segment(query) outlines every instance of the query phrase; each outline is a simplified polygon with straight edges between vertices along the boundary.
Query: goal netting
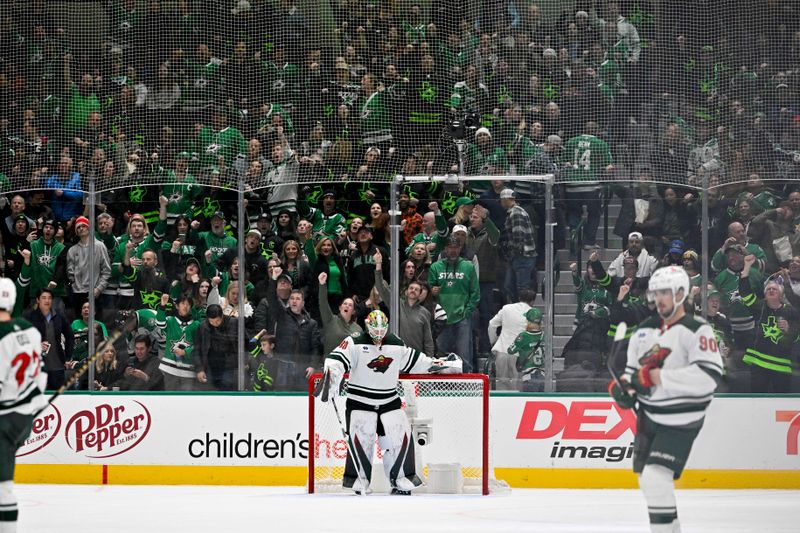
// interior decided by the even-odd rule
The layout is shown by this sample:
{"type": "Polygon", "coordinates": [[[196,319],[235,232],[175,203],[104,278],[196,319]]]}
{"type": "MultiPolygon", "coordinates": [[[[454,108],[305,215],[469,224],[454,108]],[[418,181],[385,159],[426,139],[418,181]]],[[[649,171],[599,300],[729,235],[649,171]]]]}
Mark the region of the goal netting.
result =
{"type": "MultiPolygon", "coordinates": [[[[417,470],[426,485],[418,491],[487,494],[494,491],[507,490],[507,485],[495,479],[490,465],[489,390],[487,375],[465,374],[443,375],[402,375],[397,389],[402,401],[402,407],[409,419],[416,448],[417,470]]],[[[309,397],[309,468],[308,489],[309,493],[342,491],[342,478],[347,451],[347,445],[333,407],[313,396],[313,388],[322,375],[316,375],[310,380],[309,397]]],[[[371,486],[377,491],[389,488],[383,469],[380,448],[377,444],[373,462],[373,481],[371,486]]],[[[346,378],[342,392],[331,399],[337,403],[343,417],[345,411],[347,384],[346,378]]]]}

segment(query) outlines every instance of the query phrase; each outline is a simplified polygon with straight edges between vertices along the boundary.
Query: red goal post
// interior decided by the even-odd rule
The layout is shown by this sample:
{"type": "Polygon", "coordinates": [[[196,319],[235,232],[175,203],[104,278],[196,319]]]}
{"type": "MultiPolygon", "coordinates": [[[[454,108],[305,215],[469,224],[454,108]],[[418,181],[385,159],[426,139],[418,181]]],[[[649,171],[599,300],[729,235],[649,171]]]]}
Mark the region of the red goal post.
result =
{"type": "MultiPolygon", "coordinates": [[[[427,484],[432,465],[435,470],[439,464],[456,464],[463,482],[463,493],[489,494],[493,479],[489,461],[490,450],[489,433],[489,379],[485,374],[410,374],[399,376],[398,393],[411,423],[418,428],[412,438],[426,441],[424,445],[416,442],[418,473],[427,484]]],[[[314,374],[309,380],[308,394],[309,418],[308,493],[341,491],[341,482],[347,450],[346,444],[333,408],[314,397],[313,390],[323,374],[314,374]]],[[[343,415],[346,399],[347,375],[341,393],[332,395],[343,415]]],[[[374,475],[382,475],[382,465],[378,464],[373,470],[374,475]]],[[[377,445],[373,462],[380,462],[380,451],[377,445]]]]}

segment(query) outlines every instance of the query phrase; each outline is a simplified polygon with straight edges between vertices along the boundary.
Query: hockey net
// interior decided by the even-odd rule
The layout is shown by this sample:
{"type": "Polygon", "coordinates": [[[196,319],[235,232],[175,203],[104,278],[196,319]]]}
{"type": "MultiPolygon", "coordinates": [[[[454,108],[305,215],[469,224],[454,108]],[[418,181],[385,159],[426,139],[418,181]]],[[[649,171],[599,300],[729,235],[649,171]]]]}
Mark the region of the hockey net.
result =
{"type": "MultiPolygon", "coordinates": [[[[401,375],[397,389],[410,422],[416,447],[417,473],[426,484],[416,492],[437,492],[437,473],[457,478],[446,491],[480,494],[486,494],[508,489],[506,484],[495,479],[490,467],[489,416],[489,385],[487,376],[478,374],[445,374],[401,375]]],[[[333,407],[313,396],[313,389],[323,375],[317,374],[311,378],[309,385],[309,467],[308,492],[341,492],[347,445],[333,407]]],[[[382,470],[380,447],[376,445],[373,461],[373,478],[371,486],[376,492],[389,487],[382,470]]],[[[333,398],[344,417],[347,385],[346,378],[341,393],[333,398]]]]}

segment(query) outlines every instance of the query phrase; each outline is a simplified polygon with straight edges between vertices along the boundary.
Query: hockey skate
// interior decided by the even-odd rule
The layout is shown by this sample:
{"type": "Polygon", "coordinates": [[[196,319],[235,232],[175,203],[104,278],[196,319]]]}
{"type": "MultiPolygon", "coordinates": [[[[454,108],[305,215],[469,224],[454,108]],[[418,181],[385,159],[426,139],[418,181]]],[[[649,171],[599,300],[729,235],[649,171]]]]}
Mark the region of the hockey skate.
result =
{"type": "Polygon", "coordinates": [[[401,478],[396,480],[392,487],[391,495],[400,495],[407,496],[411,495],[412,491],[413,490],[419,487],[419,485],[416,485],[407,478],[401,478]]]}
{"type": "MultiPolygon", "coordinates": [[[[350,489],[353,490],[356,495],[362,495],[364,492],[361,479],[356,479],[356,480],[350,489]]],[[[366,495],[372,494],[373,490],[368,484],[366,490],[366,495]]]]}

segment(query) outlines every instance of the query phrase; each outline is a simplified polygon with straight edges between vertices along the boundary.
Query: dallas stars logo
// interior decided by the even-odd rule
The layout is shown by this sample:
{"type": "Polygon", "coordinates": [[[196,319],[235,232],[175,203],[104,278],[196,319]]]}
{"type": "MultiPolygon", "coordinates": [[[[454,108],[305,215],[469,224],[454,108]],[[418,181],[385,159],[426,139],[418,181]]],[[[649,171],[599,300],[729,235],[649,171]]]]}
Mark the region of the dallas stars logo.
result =
{"type": "Polygon", "coordinates": [[[256,376],[257,380],[254,384],[254,388],[259,391],[262,390],[262,383],[269,387],[273,385],[273,378],[270,374],[264,363],[260,363],[256,372],[256,376]]]}
{"type": "Polygon", "coordinates": [[[143,187],[134,187],[129,192],[129,198],[131,202],[136,203],[141,203],[145,195],[146,191],[143,187]]]}
{"type": "Polygon", "coordinates": [[[203,206],[195,210],[195,216],[202,214],[205,218],[212,218],[215,212],[220,210],[220,203],[216,200],[211,199],[210,197],[206,196],[203,201],[203,206]]]}
{"type": "Polygon", "coordinates": [[[141,290],[140,295],[143,307],[152,309],[156,309],[156,308],[160,303],[162,292],[158,291],[151,291],[141,290]]]}
{"type": "Polygon", "coordinates": [[[438,92],[437,88],[427,81],[423,81],[421,89],[418,92],[420,99],[425,102],[430,103],[434,102],[437,96],[438,92]]]}
{"type": "Polygon", "coordinates": [[[764,337],[770,340],[775,344],[777,344],[781,341],[784,336],[783,332],[777,324],[777,318],[773,315],[769,316],[767,321],[761,323],[762,331],[764,337]]]}
{"type": "Polygon", "coordinates": [[[364,182],[361,188],[358,192],[360,202],[361,201],[368,202],[372,200],[371,196],[366,193],[371,192],[371,187],[369,182],[364,182]]]}

